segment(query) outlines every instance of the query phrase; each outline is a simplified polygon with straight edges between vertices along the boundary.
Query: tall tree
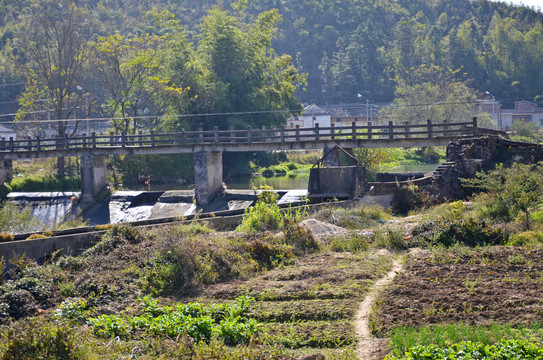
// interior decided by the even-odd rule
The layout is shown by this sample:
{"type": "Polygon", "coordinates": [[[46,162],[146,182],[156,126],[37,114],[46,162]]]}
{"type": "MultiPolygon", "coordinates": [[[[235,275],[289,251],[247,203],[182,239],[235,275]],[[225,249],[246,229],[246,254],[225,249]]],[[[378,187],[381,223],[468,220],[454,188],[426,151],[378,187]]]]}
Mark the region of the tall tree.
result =
{"type": "MultiPolygon", "coordinates": [[[[93,48],[89,40],[88,14],[74,3],[68,0],[41,0],[32,4],[28,15],[21,24],[19,36],[22,42],[20,49],[20,58],[29,78],[35,74],[37,86],[44,91],[47,110],[51,109],[54,117],[57,121],[52,124],[61,139],[65,136],[68,129],[66,119],[73,118],[84,100],[84,70],[93,48]]],[[[58,176],[64,176],[64,158],[58,158],[58,176]]],[[[24,106],[19,109],[23,113],[27,111],[24,106]]],[[[77,130],[77,122],[73,131],[77,130]]],[[[35,91],[30,88],[26,91],[35,91]]]]}
{"type": "MultiPolygon", "coordinates": [[[[399,124],[407,121],[412,124],[425,123],[428,119],[437,122],[456,122],[467,121],[478,115],[480,126],[494,128],[495,124],[489,115],[480,111],[477,92],[463,83],[455,81],[452,74],[448,75],[440,75],[439,80],[419,82],[413,86],[400,81],[396,89],[396,96],[391,106],[383,108],[379,116],[399,124]]],[[[434,72],[443,73],[440,69],[427,69],[426,72],[434,72]]],[[[437,75],[431,75],[433,79],[437,75]]]]}
{"type": "Polygon", "coordinates": [[[220,117],[201,125],[207,128],[216,125],[223,129],[232,126],[276,126],[284,123],[289,114],[301,110],[299,103],[294,94],[297,87],[304,83],[305,79],[294,66],[289,55],[277,55],[271,45],[277,31],[277,25],[281,19],[276,9],[260,13],[253,22],[242,21],[245,8],[244,2],[234,3],[234,15],[217,7],[213,8],[205,18],[200,26],[200,33],[197,53],[212,74],[211,81],[216,84],[216,99],[213,105],[213,112],[255,112],[260,113],[249,118],[237,115],[220,117]]]}
{"type": "MultiPolygon", "coordinates": [[[[106,90],[106,104],[107,112],[114,118],[112,125],[117,132],[129,132],[134,133],[149,121],[146,116],[158,116],[163,115],[165,110],[161,105],[160,96],[163,90],[168,87],[169,79],[164,75],[161,63],[161,47],[166,41],[165,37],[146,33],[142,35],[129,37],[117,34],[104,37],[99,37],[96,43],[96,55],[93,60],[93,68],[96,74],[98,83],[106,90]]],[[[178,90],[170,86],[172,91],[178,90]]]]}

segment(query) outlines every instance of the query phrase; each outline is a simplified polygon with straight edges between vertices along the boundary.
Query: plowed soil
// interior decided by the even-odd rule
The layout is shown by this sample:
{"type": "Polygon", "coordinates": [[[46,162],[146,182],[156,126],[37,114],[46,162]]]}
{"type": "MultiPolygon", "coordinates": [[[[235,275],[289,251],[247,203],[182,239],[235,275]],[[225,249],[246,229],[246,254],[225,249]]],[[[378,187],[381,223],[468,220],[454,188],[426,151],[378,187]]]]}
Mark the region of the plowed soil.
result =
{"type": "Polygon", "coordinates": [[[461,248],[454,250],[417,251],[412,254],[402,273],[396,277],[390,287],[385,290],[380,298],[380,305],[374,317],[373,328],[374,333],[384,335],[395,327],[403,325],[416,326],[443,323],[458,323],[482,325],[496,323],[506,323],[516,325],[527,325],[543,321],[543,247],[529,248],[497,247],[476,249],[461,248]]]}

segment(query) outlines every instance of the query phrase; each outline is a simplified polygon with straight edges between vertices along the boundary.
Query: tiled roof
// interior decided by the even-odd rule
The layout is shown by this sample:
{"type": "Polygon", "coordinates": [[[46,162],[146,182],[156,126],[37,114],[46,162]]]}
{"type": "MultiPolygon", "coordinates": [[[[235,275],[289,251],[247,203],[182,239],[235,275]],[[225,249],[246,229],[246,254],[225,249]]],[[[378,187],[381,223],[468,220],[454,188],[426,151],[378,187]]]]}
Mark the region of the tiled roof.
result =
{"type": "Polygon", "coordinates": [[[15,131],[5,127],[6,126],[4,126],[0,124],[0,132],[5,133],[14,133],[15,131]]]}

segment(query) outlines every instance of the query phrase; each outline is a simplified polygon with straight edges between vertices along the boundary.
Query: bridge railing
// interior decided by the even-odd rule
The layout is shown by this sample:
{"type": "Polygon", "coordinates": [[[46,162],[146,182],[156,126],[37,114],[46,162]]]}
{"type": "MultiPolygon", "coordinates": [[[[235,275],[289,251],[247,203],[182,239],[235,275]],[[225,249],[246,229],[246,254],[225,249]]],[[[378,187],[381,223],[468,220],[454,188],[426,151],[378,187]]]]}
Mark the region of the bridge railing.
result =
{"type": "Polygon", "coordinates": [[[317,124],[312,128],[287,128],[283,126],[273,129],[254,129],[249,126],[245,129],[219,130],[216,126],[213,130],[185,131],[171,133],[139,132],[135,134],[117,134],[113,133],[98,135],[94,133],[87,135],[69,136],[50,138],[0,139],[0,152],[20,152],[33,151],[40,152],[44,151],[78,149],[140,147],[189,146],[201,144],[233,144],[302,142],[330,140],[334,141],[345,140],[365,141],[380,140],[415,139],[447,137],[468,137],[477,136],[477,118],[469,122],[446,123],[434,123],[429,120],[424,124],[395,124],[391,122],[385,125],[374,125],[370,122],[364,126],[358,125],[354,122],[348,126],[336,126],[322,127],[317,124]]]}

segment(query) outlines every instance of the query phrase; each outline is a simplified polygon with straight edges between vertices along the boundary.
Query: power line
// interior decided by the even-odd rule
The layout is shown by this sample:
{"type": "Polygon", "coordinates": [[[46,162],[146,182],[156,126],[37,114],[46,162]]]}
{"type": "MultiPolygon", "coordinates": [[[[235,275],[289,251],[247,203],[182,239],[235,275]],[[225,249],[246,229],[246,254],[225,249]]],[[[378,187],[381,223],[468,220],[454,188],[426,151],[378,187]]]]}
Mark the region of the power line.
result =
{"type": "MultiPolygon", "coordinates": [[[[174,118],[191,118],[204,117],[227,116],[252,115],[292,113],[298,110],[292,110],[288,109],[286,110],[254,111],[246,112],[225,112],[217,113],[162,115],[150,115],[129,117],[130,120],[135,120],[174,118]]],[[[477,100],[450,102],[420,103],[414,104],[374,103],[369,105],[373,107],[390,108],[415,107],[446,106],[451,105],[459,105],[478,104],[487,100],[477,100]]],[[[117,117],[99,117],[97,118],[80,118],[58,119],[49,119],[25,120],[24,122],[28,124],[52,123],[82,121],[104,121],[127,120],[127,118],[117,117]]],[[[351,103],[342,105],[322,105],[323,109],[349,109],[353,110],[366,108],[366,104],[351,103]]],[[[26,112],[21,114],[27,115],[48,113],[48,110],[37,110],[39,111],[26,112]]],[[[16,116],[18,113],[12,113],[8,114],[0,114],[0,117],[5,117],[16,116]]],[[[10,121],[6,121],[2,124],[15,124],[20,122],[10,121]]],[[[510,99],[516,101],[526,99],[510,99]]]]}
{"type": "MultiPolygon", "coordinates": [[[[26,124],[33,123],[37,124],[42,123],[68,122],[81,121],[106,121],[125,120],[129,119],[134,120],[156,119],[163,118],[169,118],[173,117],[178,118],[204,117],[219,116],[251,115],[282,113],[291,113],[298,110],[274,110],[270,111],[237,112],[214,113],[194,114],[163,115],[152,115],[129,117],[130,118],[114,117],[88,118],[51,119],[43,120],[6,121],[1,124],[18,124],[22,122],[26,124]]],[[[46,111],[37,111],[33,112],[28,112],[23,114],[30,114],[48,112],[46,111]]],[[[17,114],[4,114],[0,116],[14,116],[17,114]]]]}
{"type": "Polygon", "coordinates": [[[12,86],[23,85],[26,83],[22,82],[21,83],[17,83],[5,84],[0,84],[0,87],[5,87],[12,86]]]}

